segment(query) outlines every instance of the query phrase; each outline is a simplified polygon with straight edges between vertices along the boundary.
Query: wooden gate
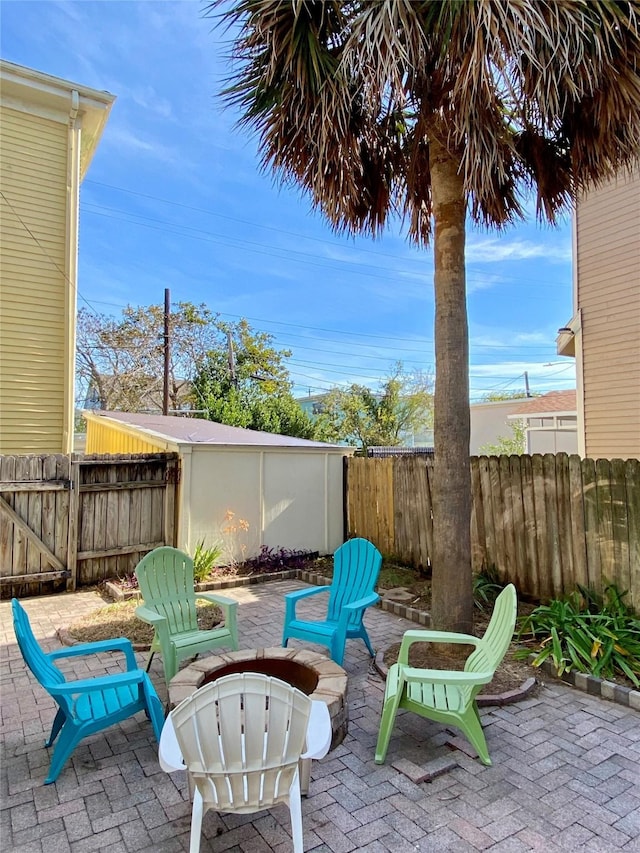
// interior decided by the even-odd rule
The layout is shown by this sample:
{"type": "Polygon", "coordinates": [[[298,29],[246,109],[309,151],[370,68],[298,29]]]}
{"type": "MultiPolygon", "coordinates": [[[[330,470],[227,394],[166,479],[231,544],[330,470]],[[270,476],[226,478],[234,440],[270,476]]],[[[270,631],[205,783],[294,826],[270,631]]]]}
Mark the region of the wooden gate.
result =
{"type": "Polygon", "coordinates": [[[179,459],[177,454],[143,454],[115,456],[0,456],[0,592],[24,595],[91,584],[119,574],[130,574],[143,553],[164,544],[175,545],[176,519],[176,487],[179,477],[179,459]]]}

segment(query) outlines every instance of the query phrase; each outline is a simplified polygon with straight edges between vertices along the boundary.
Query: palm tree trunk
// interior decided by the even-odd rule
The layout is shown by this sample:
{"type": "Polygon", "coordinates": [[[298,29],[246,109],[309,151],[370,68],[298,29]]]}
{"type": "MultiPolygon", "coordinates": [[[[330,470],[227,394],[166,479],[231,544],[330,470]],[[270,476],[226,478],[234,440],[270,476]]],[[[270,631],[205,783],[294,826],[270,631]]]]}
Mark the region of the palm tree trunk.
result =
{"type": "Polygon", "coordinates": [[[466,202],[459,156],[446,145],[446,129],[439,121],[432,125],[429,135],[431,183],[434,225],[435,354],[436,366],[434,427],[434,466],[433,503],[434,543],[432,585],[432,622],[433,628],[470,633],[473,621],[470,527],[471,513],[471,494],[469,452],[470,426],[469,399],[469,357],[465,278],[465,224],[466,202]]]}

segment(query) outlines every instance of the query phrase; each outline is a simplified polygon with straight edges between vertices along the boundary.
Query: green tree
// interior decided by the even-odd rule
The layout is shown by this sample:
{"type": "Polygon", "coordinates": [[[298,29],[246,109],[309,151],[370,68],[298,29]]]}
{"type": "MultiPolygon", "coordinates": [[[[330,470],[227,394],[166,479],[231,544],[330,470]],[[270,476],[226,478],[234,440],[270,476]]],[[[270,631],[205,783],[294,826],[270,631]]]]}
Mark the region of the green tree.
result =
{"type": "Polygon", "coordinates": [[[273,345],[273,336],[263,332],[254,332],[245,319],[235,324],[218,323],[225,340],[225,348],[212,349],[202,361],[193,382],[193,394],[199,409],[205,410],[207,419],[235,426],[310,439],[315,437],[315,426],[293,397],[291,391],[292,386],[284,360],[290,356],[290,351],[276,349],[273,345]]]}
{"type": "Polygon", "coordinates": [[[526,426],[523,420],[514,420],[510,425],[510,435],[503,436],[499,436],[495,444],[486,444],[480,447],[480,453],[486,455],[520,455],[525,453],[526,445],[526,426]]]}
{"type": "Polygon", "coordinates": [[[240,124],[257,133],[263,164],[285,182],[300,185],[337,231],[378,234],[397,211],[403,212],[410,240],[419,245],[434,244],[435,338],[435,462],[433,494],[434,533],[432,621],[436,628],[469,631],[473,616],[470,533],[469,408],[468,332],[465,277],[466,216],[485,226],[502,227],[525,216],[524,199],[535,193],[538,218],[552,223],[569,208],[578,193],[636,162],[640,135],[640,49],[638,0],[535,0],[443,0],[354,2],[350,0],[235,0],[224,17],[233,28],[235,65],[225,95],[241,112],[240,124]]]}
{"type": "Polygon", "coordinates": [[[410,375],[404,373],[402,365],[398,363],[392,373],[375,391],[365,386],[353,384],[347,389],[333,388],[322,402],[323,410],[317,421],[318,434],[329,441],[341,441],[365,449],[370,446],[398,446],[409,433],[422,432],[432,427],[433,413],[432,381],[428,375],[421,373],[410,375]]]}

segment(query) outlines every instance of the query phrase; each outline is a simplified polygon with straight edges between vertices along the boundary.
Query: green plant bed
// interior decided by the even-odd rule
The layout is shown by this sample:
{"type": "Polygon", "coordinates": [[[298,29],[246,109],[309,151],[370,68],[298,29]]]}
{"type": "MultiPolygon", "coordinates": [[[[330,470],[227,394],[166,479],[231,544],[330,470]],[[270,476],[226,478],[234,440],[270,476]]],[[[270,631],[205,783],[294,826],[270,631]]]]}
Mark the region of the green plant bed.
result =
{"type": "MultiPolygon", "coordinates": [[[[134,612],[139,602],[135,600],[111,604],[94,611],[69,625],[66,632],[77,642],[94,642],[122,636],[130,640],[134,645],[149,646],[153,638],[153,628],[136,617],[134,612]]],[[[199,626],[204,629],[212,629],[222,621],[222,613],[217,606],[210,604],[197,605],[197,613],[199,626]]]]}
{"type": "Polygon", "coordinates": [[[601,595],[583,587],[564,599],[557,599],[536,608],[523,620],[519,635],[528,645],[517,654],[522,658],[535,654],[534,665],[539,666],[546,661],[551,662],[558,676],[574,671],[640,688],[640,621],[623,600],[626,593],[621,593],[614,584],[609,584],[601,595]]]}

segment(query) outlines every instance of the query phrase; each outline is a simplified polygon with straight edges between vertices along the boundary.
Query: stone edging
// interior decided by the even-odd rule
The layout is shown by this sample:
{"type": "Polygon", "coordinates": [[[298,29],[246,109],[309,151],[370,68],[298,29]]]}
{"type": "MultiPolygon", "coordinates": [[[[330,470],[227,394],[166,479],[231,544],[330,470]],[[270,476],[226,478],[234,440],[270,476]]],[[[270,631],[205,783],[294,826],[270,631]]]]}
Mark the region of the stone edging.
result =
{"type": "MultiPolygon", "coordinates": [[[[636,690],[581,673],[569,672],[559,678],[565,683],[591,695],[640,711],[640,691],[636,690]]],[[[198,585],[200,591],[230,588],[236,586],[247,586],[252,584],[293,579],[316,585],[330,585],[331,579],[318,573],[297,569],[292,569],[279,572],[260,574],[239,578],[230,578],[198,585]]],[[[381,599],[376,605],[385,611],[418,624],[424,627],[430,627],[430,616],[427,612],[418,610],[397,602],[381,599]]],[[[527,694],[532,690],[535,679],[526,680],[518,691],[511,691],[500,696],[478,696],[478,705],[487,704],[506,704],[525,697],[519,695],[526,688],[527,694]],[[518,699],[508,698],[511,693],[518,693],[518,699]]],[[[135,596],[136,592],[132,590],[132,596],[126,596],[113,584],[107,582],[106,587],[116,600],[135,596]]],[[[540,668],[548,677],[559,679],[550,661],[545,661],[540,668]]],[[[382,674],[378,666],[376,656],[376,669],[382,674]]],[[[536,656],[532,655],[530,660],[536,656]]]]}
{"type": "MultiPolygon", "coordinates": [[[[537,685],[536,679],[530,676],[519,688],[500,694],[481,694],[476,697],[476,702],[479,707],[494,706],[502,706],[520,701],[528,697],[537,685]]],[[[386,680],[388,673],[388,668],[384,662],[384,658],[385,650],[377,652],[374,662],[375,670],[386,680]]]]}
{"type": "MultiPolygon", "coordinates": [[[[612,701],[617,704],[640,711],[640,690],[635,689],[620,685],[583,673],[572,671],[558,676],[551,661],[547,660],[540,665],[540,669],[547,675],[555,679],[560,680],[569,685],[590,695],[612,701]]],[[[529,663],[535,659],[535,653],[529,657],[529,663]]]]}

